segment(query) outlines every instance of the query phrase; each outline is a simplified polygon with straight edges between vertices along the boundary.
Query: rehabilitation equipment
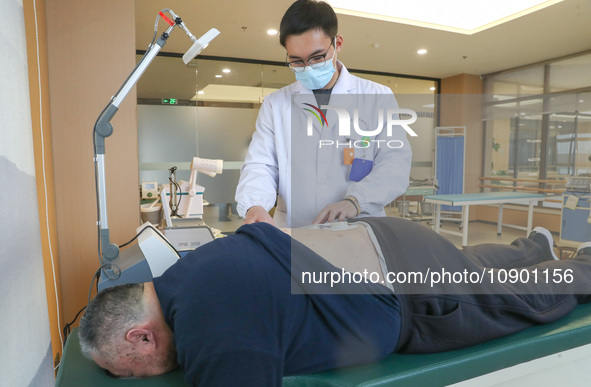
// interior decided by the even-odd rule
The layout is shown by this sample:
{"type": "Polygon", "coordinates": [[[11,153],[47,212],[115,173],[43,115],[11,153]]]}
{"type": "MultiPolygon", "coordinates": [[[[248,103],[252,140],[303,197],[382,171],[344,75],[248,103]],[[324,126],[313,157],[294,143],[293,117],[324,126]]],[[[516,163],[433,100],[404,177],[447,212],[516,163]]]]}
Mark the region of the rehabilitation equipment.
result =
{"type": "MultiPolygon", "coordinates": [[[[140,248],[136,248],[134,252],[130,251],[124,257],[120,257],[119,246],[110,242],[110,236],[107,215],[105,179],[105,138],[110,136],[113,132],[113,126],[110,121],[117,112],[119,106],[165,44],[174,28],[180,27],[194,44],[183,56],[183,60],[186,65],[191,60],[219,34],[218,30],[214,28],[198,39],[190,32],[180,17],[169,9],[164,9],[157,15],[154,31],[154,37],[147,51],[135,68],[115,95],[101,113],[95,124],[93,134],[95,159],[95,172],[97,195],[97,203],[99,238],[99,245],[102,273],[99,289],[120,283],[133,282],[138,282],[137,277],[138,273],[130,274],[130,280],[126,279],[129,273],[133,272],[132,268],[136,267],[136,263],[144,261],[143,257],[135,257],[136,253],[141,254],[140,248]],[[169,25],[164,33],[156,40],[158,24],[160,17],[169,25]],[[172,18],[167,17],[164,12],[168,13],[172,18]],[[134,262],[125,262],[130,260],[134,262]]],[[[152,277],[144,278],[142,273],[140,281],[150,281],[152,277]]]]}
{"type": "Polygon", "coordinates": [[[535,203],[544,200],[546,195],[520,192],[490,192],[488,193],[454,194],[440,195],[430,195],[424,197],[425,202],[435,204],[435,217],[434,230],[438,233],[442,232],[462,237],[462,246],[467,246],[468,241],[469,209],[469,205],[486,205],[499,204],[498,213],[497,234],[501,236],[502,226],[504,226],[526,230],[528,236],[531,231],[533,219],[533,207],[535,203]],[[504,224],[502,220],[503,214],[503,205],[508,203],[527,204],[528,208],[527,227],[504,224]],[[462,212],[462,232],[440,229],[441,209],[441,205],[461,206],[462,212]]]}

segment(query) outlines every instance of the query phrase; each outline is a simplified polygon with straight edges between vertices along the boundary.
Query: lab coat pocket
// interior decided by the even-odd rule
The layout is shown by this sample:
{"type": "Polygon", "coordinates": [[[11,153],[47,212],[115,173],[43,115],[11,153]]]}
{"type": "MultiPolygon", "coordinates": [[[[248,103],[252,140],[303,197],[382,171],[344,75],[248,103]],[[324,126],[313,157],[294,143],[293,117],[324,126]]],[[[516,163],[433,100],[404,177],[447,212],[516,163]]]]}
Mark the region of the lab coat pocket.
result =
{"type": "Polygon", "coordinates": [[[373,167],[373,161],[369,160],[355,158],[353,161],[350,172],[349,176],[349,180],[352,181],[359,182],[366,176],[370,173],[373,167]]]}

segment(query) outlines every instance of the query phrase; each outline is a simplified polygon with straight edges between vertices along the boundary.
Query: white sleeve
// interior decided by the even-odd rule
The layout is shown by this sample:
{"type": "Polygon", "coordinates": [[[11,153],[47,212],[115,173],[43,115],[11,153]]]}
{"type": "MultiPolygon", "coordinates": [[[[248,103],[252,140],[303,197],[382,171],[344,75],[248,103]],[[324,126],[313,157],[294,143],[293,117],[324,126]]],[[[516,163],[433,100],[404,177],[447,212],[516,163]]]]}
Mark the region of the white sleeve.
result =
{"type": "Polygon", "coordinates": [[[273,113],[270,98],[265,98],[258,115],[256,123],[256,129],[252,137],[246,157],[245,162],[242,167],[235,198],[238,204],[237,209],[240,216],[245,217],[248,209],[254,206],[260,206],[264,208],[268,211],[274,206],[276,200],[278,180],[278,170],[275,131],[275,126],[273,120],[273,113]]]}
{"type": "MultiPolygon", "coordinates": [[[[388,136],[385,127],[375,140],[382,140],[379,147],[374,151],[374,164],[371,172],[360,181],[352,183],[348,188],[346,194],[355,197],[360,205],[361,213],[368,214],[374,214],[383,210],[386,205],[405,192],[409,184],[409,180],[411,165],[412,153],[405,129],[399,125],[393,125],[392,130],[392,135],[388,136]]],[[[398,104],[394,102],[397,109],[398,104]]]]}

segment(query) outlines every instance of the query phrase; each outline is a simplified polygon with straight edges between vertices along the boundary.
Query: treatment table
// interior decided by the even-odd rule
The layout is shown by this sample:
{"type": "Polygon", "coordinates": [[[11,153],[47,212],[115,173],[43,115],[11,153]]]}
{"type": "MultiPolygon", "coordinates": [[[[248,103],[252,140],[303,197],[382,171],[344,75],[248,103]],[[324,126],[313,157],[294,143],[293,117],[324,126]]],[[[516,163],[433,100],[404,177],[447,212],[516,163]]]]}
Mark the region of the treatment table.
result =
{"type": "MultiPolygon", "coordinates": [[[[427,355],[412,355],[392,354],[379,362],[363,366],[346,368],[307,375],[288,376],[283,378],[283,387],[376,386],[419,387],[448,386],[455,383],[462,387],[511,386],[576,386],[591,385],[591,304],[579,306],[569,315],[551,324],[535,326],[519,333],[463,349],[427,355]]],[[[56,387],[108,387],[112,386],[134,387],[186,386],[180,370],[149,379],[115,379],[109,376],[93,362],[81,355],[76,327],[68,337],[57,376],[56,387]]]]}
{"type": "Polygon", "coordinates": [[[499,204],[498,211],[497,234],[501,234],[503,225],[526,230],[528,236],[532,229],[533,209],[534,204],[545,199],[545,195],[520,192],[490,192],[487,193],[453,194],[435,195],[424,196],[425,202],[435,204],[435,226],[434,230],[438,233],[446,233],[459,236],[462,236],[462,246],[467,246],[468,240],[469,209],[470,205],[486,205],[499,204]],[[508,203],[517,204],[526,204],[529,206],[528,210],[527,227],[502,224],[503,205],[508,203]],[[449,230],[440,229],[441,213],[441,205],[462,206],[462,233],[449,230]]]}

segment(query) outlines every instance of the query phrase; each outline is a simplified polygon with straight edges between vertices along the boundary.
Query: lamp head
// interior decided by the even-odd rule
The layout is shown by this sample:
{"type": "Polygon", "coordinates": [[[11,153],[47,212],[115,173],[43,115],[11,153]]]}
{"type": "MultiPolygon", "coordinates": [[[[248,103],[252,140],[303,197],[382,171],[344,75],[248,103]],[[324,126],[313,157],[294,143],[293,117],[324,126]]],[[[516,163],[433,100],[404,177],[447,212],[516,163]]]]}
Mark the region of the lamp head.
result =
{"type": "Polygon", "coordinates": [[[183,56],[183,60],[186,65],[199,54],[217,35],[221,32],[215,28],[212,28],[206,33],[198,39],[195,42],[183,56]]]}
{"type": "Polygon", "coordinates": [[[221,174],[223,170],[223,160],[215,159],[205,159],[197,157],[194,157],[191,166],[192,171],[195,171],[203,173],[213,178],[216,174],[221,174]]]}

